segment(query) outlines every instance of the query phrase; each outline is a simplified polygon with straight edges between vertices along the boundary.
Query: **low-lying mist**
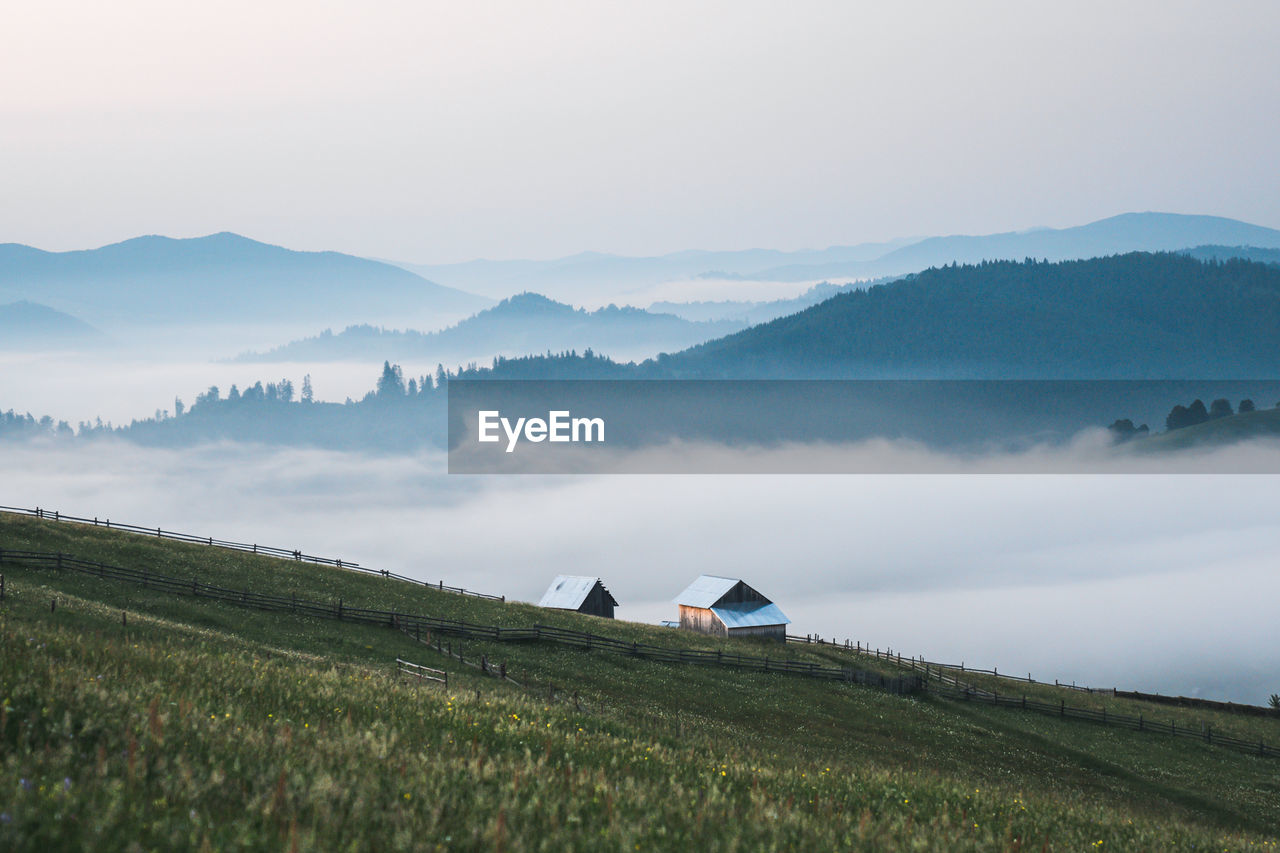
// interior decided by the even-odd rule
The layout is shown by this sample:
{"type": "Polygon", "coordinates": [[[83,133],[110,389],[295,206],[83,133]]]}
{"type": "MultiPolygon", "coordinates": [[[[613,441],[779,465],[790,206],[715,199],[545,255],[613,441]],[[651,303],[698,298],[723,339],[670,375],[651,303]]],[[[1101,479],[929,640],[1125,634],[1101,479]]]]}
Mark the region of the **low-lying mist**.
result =
{"type": "Polygon", "coordinates": [[[1275,476],[1181,475],[1001,475],[449,476],[441,454],[396,456],[219,445],[182,451],[139,448],[126,443],[0,443],[0,502],[291,548],[534,602],[555,573],[599,575],[621,603],[619,617],[651,623],[676,617],[671,599],[700,572],[742,577],[777,602],[793,621],[789,633],[847,638],[909,654],[1082,683],[1261,703],[1280,688],[1280,623],[1274,612],[1280,581],[1273,568],[1280,525],[1275,512],[1280,482],[1275,476]]]}

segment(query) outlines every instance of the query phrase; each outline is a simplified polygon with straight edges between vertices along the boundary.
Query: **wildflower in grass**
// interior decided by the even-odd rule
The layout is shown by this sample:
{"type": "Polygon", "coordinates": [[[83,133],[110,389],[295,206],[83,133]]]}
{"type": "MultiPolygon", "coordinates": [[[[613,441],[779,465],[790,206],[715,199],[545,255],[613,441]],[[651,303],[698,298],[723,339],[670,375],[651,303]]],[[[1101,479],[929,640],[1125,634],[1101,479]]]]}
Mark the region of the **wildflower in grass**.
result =
{"type": "Polygon", "coordinates": [[[64,777],[63,783],[63,787],[64,791],[69,791],[72,786],[72,780],[68,777],[64,777]]]}
{"type": "Polygon", "coordinates": [[[0,824],[7,824],[11,823],[12,817],[6,812],[4,813],[0,813],[0,824]]]}
{"type": "Polygon", "coordinates": [[[33,786],[30,780],[22,777],[19,781],[20,786],[25,790],[28,791],[32,790],[33,786]]]}

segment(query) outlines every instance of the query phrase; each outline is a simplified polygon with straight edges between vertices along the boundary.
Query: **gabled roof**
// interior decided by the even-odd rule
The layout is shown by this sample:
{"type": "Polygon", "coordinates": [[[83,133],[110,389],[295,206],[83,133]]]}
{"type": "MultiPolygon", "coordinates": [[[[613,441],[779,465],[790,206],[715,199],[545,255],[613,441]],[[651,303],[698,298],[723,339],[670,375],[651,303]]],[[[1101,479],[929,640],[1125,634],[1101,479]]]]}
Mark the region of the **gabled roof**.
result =
{"type": "Polygon", "coordinates": [[[696,579],[673,601],[679,605],[703,608],[709,608],[739,583],[740,579],[723,577],[703,574],[696,579]]]}
{"type": "Polygon", "coordinates": [[[619,606],[617,602],[604,586],[598,577],[557,575],[539,602],[539,606],[561,609],[578,609],[584,602],[596,584],[600,583],[605,594],[614,606],[619,606]]]}
{"type": "Polygon", "coordinates": [[[787,618],[777,605],[771,603],[750,602],[746,603],[734,603],[711,607],[712,611],[728,629],[790,624],[791,620],[787,618]]]}

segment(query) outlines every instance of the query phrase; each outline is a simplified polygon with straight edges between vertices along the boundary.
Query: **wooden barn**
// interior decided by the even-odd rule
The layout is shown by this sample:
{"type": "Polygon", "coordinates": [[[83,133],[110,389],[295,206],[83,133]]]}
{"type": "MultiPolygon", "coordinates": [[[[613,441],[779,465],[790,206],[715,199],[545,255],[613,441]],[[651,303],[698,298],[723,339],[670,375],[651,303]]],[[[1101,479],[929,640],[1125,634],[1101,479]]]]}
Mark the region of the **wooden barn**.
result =
{"type": "Polygon", "coordinates": [[[539,602],[539,606],[548,608],[568,610],[609,618],[614,618],[614,608],[619,605],[598,577],[557,575],[539,602]]]}
{"type": "Polygon", "coordinates": [[[702,574],[674,600],[679,608],[679,628],[721,636],[765,636],[785,643],[786,626],[790,621],[777,605],[741,580],[702,574]]]}

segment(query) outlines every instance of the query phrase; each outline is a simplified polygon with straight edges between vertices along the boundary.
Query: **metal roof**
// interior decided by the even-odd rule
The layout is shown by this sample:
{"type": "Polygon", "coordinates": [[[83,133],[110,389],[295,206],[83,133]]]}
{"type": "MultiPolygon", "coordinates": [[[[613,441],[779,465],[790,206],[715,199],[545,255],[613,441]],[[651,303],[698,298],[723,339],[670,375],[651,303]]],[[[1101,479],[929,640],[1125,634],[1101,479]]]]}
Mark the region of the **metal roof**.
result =
{"type": "Polygon", "coordinates": [[[679,605],[703,608],[709,608],[734,587],[741,579],[729,578],[704,574],[695,579],[674,601],[679,605]]]}
{"type": "MultiPolygon", "coordinates": [[[[597,577],[557,575],[539,602],[539,606],[552,608],[576,610],[582,605],[593,588],[601,580],[597,577]]],[[[605,588],[605,593],[612,601],[612,597],[605,588]]],[[[618,606],[615,599],[614,605],[618,606]]]]}
{"type": "Polygon", "coordinates": [[[771,603],[750,602],[748,603],[735,603],[712,607],[712,611],[729,629],[787,624],[791,622],[775,604],[771,603]]]}

